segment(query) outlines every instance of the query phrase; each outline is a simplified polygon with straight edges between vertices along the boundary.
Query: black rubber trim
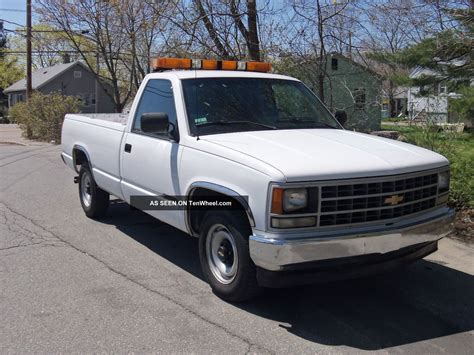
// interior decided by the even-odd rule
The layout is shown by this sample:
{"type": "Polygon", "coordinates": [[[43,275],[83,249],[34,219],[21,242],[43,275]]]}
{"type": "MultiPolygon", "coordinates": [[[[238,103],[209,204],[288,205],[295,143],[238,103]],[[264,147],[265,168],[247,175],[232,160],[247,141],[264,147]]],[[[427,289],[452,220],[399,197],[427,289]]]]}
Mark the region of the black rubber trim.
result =
{"type": "Polygon", "coordinates": [[[361,277],[378,274],[392,270],[415,261],[437,251],[437,241],[413,245],[396,251],[383,254],[372,254],[361,256],[333,259],[313,262],[288,265],[284,266],[282,271],[270,271],[257,267],[257,279],[260,286],[277,288],[301,285],[315,283],[321,283],[361,277]]]}

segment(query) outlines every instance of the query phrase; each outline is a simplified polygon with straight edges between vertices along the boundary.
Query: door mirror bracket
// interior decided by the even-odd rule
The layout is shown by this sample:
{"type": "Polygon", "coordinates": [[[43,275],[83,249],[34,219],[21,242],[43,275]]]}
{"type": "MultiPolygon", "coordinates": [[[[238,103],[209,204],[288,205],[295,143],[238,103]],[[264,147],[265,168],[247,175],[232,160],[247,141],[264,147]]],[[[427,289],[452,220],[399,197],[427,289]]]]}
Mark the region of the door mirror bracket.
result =
{"type": "Polygon", "coordinates": [[[337,110],[334,115],[337,121],[344,127],[348,119],[347,112],[344,110],[337,110]]]}

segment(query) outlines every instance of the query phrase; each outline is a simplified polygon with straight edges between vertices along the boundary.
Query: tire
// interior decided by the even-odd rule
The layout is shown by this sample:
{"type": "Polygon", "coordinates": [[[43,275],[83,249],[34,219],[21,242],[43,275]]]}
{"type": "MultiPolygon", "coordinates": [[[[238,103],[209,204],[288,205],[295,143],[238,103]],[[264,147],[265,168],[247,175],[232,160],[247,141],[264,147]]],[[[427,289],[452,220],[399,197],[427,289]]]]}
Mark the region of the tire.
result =
{"type": "Polygon", "coordinates": [[[99,188],[96,184],[88,164],[84,163],[81,167],[79,174],[79,196],[82,207],[87,217],[94,219],[97,219],[105,216],[109,205],[110,196],[107,192],[99,188]]]}
{"type": "Polygon", "coordinates": [[[200,234],[199,249],[201,267],[205,277],[215,294],[226,301],[235,302],[246,301],[259,295],[262,290],[257,284],[256,273],[256,268],[250,257],[248,240],[251,230],[245,216],[237,211],[217,211],[209,212],[204,216],[200,234]]]}

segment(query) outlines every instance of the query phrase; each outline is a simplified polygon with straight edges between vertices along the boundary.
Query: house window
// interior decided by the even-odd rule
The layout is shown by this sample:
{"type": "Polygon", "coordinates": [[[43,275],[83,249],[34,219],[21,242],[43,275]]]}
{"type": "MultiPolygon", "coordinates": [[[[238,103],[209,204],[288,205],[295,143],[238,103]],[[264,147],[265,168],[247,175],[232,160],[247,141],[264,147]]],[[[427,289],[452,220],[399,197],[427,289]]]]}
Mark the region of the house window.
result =
{"type": "Polygon", "coordinates": [[[439,83],[439,94],[446,94],[447,92],[447,84],[445,83],[439,83]]]}
{"type": "Polygon", "coordinates": [[[78,79],[82,77],[82,72],[80,71],[74,71],[74,75],[73,73],[75,79],[78,79]]]}
{"type": "Polygon", "coordinates": [[[92,94],[88,93],[84,93],[82,94],[78,94],[78,96],[81,102],[81,105],[84,107],[90,107],[91,105],[91,100],[92,94]]]}
{"type": "Polygon", "coordinates": [[[16,97],[16,102],[22,102],[23,100],[23,95],[21,94],[17,94],[16,97]]]}
{"type": "Polygon", "coordinates": [[[356,109],[363,109],[365,108],[366,100],[366,92],[365,88],[358,88],[354,90],[353,95],[355,106],[356,109]]]}
{"type": "Polygon", "coordinates": [[[338,69],[338,59],[336,58],[332,58],[331,61],[331,67],[333,71],[337,71],[338,69]]]}

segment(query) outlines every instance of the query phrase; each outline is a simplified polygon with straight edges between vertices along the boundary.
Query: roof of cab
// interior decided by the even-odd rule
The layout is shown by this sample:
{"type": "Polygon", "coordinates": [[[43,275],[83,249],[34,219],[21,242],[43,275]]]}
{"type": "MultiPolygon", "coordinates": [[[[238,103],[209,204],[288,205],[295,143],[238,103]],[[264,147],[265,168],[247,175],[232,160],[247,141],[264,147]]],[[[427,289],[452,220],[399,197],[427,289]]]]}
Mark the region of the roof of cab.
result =
{"type": "Polygon", "coordinates": [[[278,79],[298,81],[299,80],[291,77],[278,74],[265,73],[259,72],[244,71],[216,70],[170,70],[168,71],[151,73],[147,75],[150,78],[161,78],[174,76],[180,79],[208,78],[216,78],[220,77],[231,78],[257,78],[278,79]]]}

